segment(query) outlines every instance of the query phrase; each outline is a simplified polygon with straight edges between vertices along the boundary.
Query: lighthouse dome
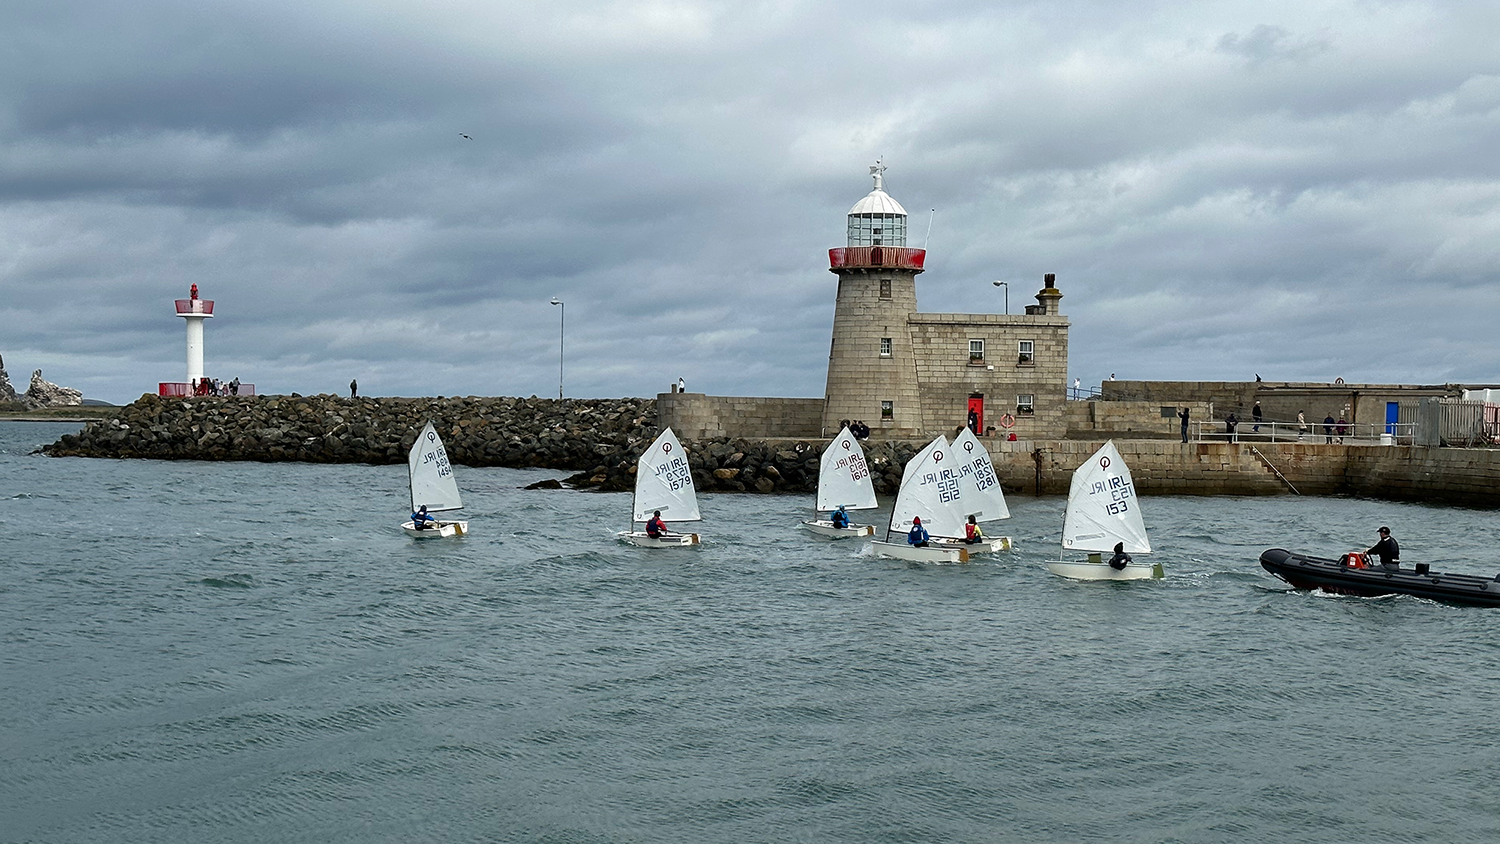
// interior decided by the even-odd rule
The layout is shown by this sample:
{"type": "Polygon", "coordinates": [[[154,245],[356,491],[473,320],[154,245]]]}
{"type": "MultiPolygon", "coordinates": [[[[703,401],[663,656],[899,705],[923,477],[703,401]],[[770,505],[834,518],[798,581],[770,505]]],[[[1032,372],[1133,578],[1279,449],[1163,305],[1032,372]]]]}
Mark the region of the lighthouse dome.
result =
{"type": "Polygon", "coordinates": [[[848,246],[875,246],[882,245],[904,247],[906,243],[907,214],[902,205],[884,191],[883,182],[884,165],[878,162],[870,167],[870,173],[874,180],[874,189],[851,208],[848,215],[848,246]]]}

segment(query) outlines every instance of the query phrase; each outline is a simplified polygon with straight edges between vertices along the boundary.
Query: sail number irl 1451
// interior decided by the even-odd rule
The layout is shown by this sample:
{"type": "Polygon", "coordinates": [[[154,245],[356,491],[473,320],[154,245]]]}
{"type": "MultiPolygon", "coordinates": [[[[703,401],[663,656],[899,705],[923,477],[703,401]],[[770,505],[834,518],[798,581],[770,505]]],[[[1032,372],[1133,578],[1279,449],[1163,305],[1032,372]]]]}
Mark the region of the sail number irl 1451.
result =
{"type": "Polygon", "coordinates": [[[1110,501],[1106,508],[1108,513],[1118,515],[1129,511],[1128,500],[1133,497],[1132,485],[1121,476],[1115,476],[1092,482],[1088,490],[1089,495],[1109,495],[1110,501]]]}

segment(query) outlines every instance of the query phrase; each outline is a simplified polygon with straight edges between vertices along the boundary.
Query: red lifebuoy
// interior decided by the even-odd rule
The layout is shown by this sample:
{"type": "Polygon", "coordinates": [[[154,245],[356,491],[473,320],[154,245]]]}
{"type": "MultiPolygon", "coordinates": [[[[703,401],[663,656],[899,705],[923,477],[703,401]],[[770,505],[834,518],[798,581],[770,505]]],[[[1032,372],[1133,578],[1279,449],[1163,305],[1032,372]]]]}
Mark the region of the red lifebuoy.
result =
{"type": "Polygon", "coordinates": [[[1000,425],[1004,428],[1009,428],[1013,427],[1015,423],[1015,419],[1013,415],[1009,413],[1005,413],[1000,419],[1000,425]]]}

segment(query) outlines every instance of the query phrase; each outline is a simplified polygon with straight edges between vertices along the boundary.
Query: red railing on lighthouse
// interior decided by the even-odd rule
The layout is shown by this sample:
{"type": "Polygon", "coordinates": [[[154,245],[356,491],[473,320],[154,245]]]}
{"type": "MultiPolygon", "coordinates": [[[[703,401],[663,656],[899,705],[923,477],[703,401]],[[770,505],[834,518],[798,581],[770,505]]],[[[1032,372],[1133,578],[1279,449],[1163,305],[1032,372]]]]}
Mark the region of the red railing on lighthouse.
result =
{"type": "Polygon", "coordinates": [[[829,250],[830,270],[851,268],[886,268],[923,271],[925,258],[925,250],[905,247],[881,246],[836,247],[829,250]]]}
{"type": "Polygon", "coordinates": [[[213,315],[213,300],[195,299],[175,299],[176,312],[178,315],[189,314],[196,314],[213,315]]]}

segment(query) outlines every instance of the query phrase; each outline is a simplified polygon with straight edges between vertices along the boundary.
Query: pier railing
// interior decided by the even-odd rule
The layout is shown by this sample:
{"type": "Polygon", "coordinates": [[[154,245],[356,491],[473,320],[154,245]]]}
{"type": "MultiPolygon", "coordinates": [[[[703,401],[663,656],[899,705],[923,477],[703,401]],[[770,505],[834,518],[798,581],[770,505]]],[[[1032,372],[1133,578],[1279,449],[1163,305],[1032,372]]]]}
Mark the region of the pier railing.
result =
{"type": "Polygon", "coordinates": [[[1223,420],[1189,422],[1190,440],[1197,442],[1245,442],[1250,443],[1297,442],[1375,446],[1386,445],[1413,445],[1417,425],[1404,423],[1334,423],[1326,425],[1320,421],[1307,423],[1262,421],[1257,423],[1252,420],[1238,422],[1233,431],[1228,430],[1223,420]]]}
{"type": "Polygon", "coordinates": [[[226,396],[252,396],[256,395],[254,384],[241,383],[234,388],[227,384],[221,385],[218,392],[200,387],[196,388],[191,382],[159,382],[158,395],[162,397],[226,396]]]}

